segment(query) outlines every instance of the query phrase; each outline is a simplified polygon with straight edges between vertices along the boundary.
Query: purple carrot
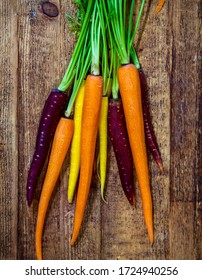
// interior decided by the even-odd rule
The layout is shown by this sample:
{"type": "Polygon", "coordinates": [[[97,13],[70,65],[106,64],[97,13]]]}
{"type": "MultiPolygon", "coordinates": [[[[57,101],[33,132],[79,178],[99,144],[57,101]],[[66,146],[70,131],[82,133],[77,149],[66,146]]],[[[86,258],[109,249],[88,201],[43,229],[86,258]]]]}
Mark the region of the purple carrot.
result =
{"type": "Polygon", "coordinates": [[[111,140],[113,146],[118,167],[121,181],[123,189],[127,198],[131,205],[134,205],[134,189],[133,166],[133,162],[131,150],[128,137],[125,120],[123,108],[121,100],[111,100],[109,103],[108,122],[109,132],[109,136],[111,140]]]}
{"type": "Polygon", "coordinates": [[[62,92],[57,89],[52,89],[52,90],[48,97],[46,101],[42,112],[37,135],[35,149],[28,175],[27,186],[27,198],[28,206],[30,206],[33,199],[35,190],[37,183],[39,177],[45,162],[54,134],[55,130],[60,119],[61,115],[67,104],[67,100],[68,98],[66,94],[62,92]]]}
{"type": "Polygon", "coordinates": [[[147,85],[146,78],[142,69],[139,69],[139,74],[141,87],[142,101],[143,111],[143,115],[145,131],[145,135],[146,141],[148,148],[157,164],[158,164],[160,170],[163,171],[163,168],[162,161],[155,135],[153,130],[149,108],[148,95],[148,89],[147,85]]]}

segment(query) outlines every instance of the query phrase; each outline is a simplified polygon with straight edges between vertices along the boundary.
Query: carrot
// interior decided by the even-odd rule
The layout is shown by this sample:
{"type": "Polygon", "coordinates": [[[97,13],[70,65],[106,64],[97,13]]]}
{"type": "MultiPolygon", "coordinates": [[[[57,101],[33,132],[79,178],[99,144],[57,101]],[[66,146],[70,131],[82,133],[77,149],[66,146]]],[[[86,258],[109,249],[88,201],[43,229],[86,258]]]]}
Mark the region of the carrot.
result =
{"type": "Polygon", "coordinates": [[[74,222],[74,226],[71,240],[70,244],[73,245],[77,239],[82,222],[87,201],[89,193],[92,175],[97,135],[99,123],[99,119],[101,104],[103,89],[103,78],[100,76],[88,75],[86,81],[84,98],[82,118],[81,133],[81,158],[80,173],[78,190],[76,204],[74,222]]]}
{"type": "Polygon", "coordinates": [[[165,0],[159,0],[158,6],[157,7],[155,11],[155,15],[157,15],[162,9],[165,3],[165,0]]]}
{"type": "Polygon", "coordinates": [[[132,33],[133,7],[135,0],[132,0],[131,5],[127,34],[128,34],[126,39],[126,33],[124,28],[126,23],[125,16],[126,12],[125,1],[120,0],[118,4],[115,0],[111,0],[109,3],[107,0],[108,9],[114,9],[114,15],[111,19],[111,24],[113,32],[113,39],[121,65],[118,70],[118,81],[122,100],[126,123],[133,159],[139,184],[142,201],[144,216],[145,221],[151,245],[154,240],[153,227],[152,200],[149,179],[148,165],[143,118],[140,81],[138,70],[139,62],[136,56],[135,62],[137,63],[137,69],[134,64],[130,63],[131,50],[133,43],[140,21],[146,0],[142,0],[134,29],[132,33]]]}
{"type": "Polygon", "coordinates": [[[52,89],[46,101],[42,112],[38,129],[36,141],[34,154],[32,160],[29,170],[26,189],[27,191],[27,198],[28,206],[30,206],[34,197],[36,186],[43,167],[48,154],[48,151],[51,145],[55,130],[68,100],[68,96],[64,93],[57,89],[52,89]]]}
{"type": "Polygon", "coordinates": [[[102,98],[102,102],[100,115],[99,126],[99,158],[100,172],[99,176],[100,178],[101,192],[101,196],[104,201],[105,201],[104,197],[104,193],[106,177],[107,159],[107,126],[108,106],[108,97],[104,96],[102,98]]]}
{"type": "Polygon", "coordinates": [[[129,202],[133,207],[134,203],[134,189],[133,166],[133,160],[127,132],[123,107],[122,103],[120,99],[112,99],[109,103],[108,122],[109,132],[109,136],[112,143],[117,163],[121,182],[123,190],[129,202]]]}
{"type": "Polygon", "coordinates": [[[99,121],[101,106],[103,90],[103,78],[100,74],[100,43],[101,31],[98,13],[98,1],[96,0],[92,16],[91,25],[91,40],[90,38],[91,46],[91,68],[90,73],[87,77],[86,80],[84,98],[82,117],[81,132],[81,156],[80,171],[78,191],[77,195],[75,211],[73,231],[72,236],[70,243],[73,246],[76,240],[77,240],[82,222],[89,193],[93,170],[95,154],[96,142],[99,125],[99,121]]]}
{"type": "Polygon", "coordinates": [[[73,134],[74,126],[73,120],[62,117],[59,122],[55,132],[47,170],[45,178],[43,185],[39,203],[36,230],[35,240],[37,260],[42,259],[42,236],[45,219],[46,214],[51,196],[58,178],[64,160],[67,152],[68,151],[73,134]]]}
{"type": "Polygon", "coordinates": [[[101,197],[105,203],[106,201],[104,195],[106,178],[107,168],[107,143],[108,133],[107,129],[108,125],[108,96],[111,94],[112,82],[111,76],[112,72],[112,63],[109,64],[109,57],[107,37],[106,23],[104,14],[103,5],[104,1],[100,1],[100,3],[97,2],[98,12],[99,16],[100,24],[102,39],[102,63],[101,61],[102,67],[103,87],[103,93],[99,125],[99,153],[97,162],[99,166],[99,175],[101,190],[101,197]]]}
{"type": "Polygon", "coordinates": [[[148,232],[151,245],[154,241],[153,230],[152,203],[149,179],[148,165],[145,138],[143,116],[141,95],[140,80],[138,71],[133,64],[127,64],[119,67],[118,72],[118,78],[119,82],[120,92],[122,99],[124,111],[129,139],[138,180],[141,194],[143,207],[144,217],[148,232]]]}
{"type": "Polygon", "coordinates": [[[72,203],[76,185],[78,178],[80,166],[80,152],[81,132],[81,126],[82,114],[84,95],[85,87],[85,83],[83,83],[79,90],[78,94],[75,101],[74,120],[74,132],[72,141],[71,145],[70,156],[70,167],[68,185],[68,192],[67,194],[69,203],[72,203]]]}

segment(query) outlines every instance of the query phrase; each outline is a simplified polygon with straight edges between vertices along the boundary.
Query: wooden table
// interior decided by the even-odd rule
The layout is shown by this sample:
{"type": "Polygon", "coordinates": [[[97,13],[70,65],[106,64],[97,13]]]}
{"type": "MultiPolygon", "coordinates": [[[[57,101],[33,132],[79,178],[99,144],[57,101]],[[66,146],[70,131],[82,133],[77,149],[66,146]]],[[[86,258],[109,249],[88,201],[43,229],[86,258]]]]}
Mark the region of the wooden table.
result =
{"type": "MultiPolygon", "coordinates": [[[[72,249],[68,243],[72,232],[75,202],[71,205],[67,203],[66,195],[69,164],[69,154],[65,161],[60,178],[53,194],[45,225],[43,241],[44,259],[201,259],[202,253],[202,115],[201,81],[200,24],[201,7],[200,0],[167,0],[163,10],[157,17],[153,16],[158,0],[147,1],[136,43],[141,63],[148,79],[149,91],[149,99],[152,117],[152,121],[163,159],[164,170],[162,175],[149,154],[149,163],[154,209],[155,244],[150,247],[143,217],[140,194],[136,182],[136,208],[132,209],[124,196],[121,186],[113,150],[109,141],[109,154],[106,193],[107,205],[100,199],[100,188],[97,177],[93,179],[91,191],[79,240],[72,249]]],[[[1,90],[0,129],[0,259],[35,259],[35,249],[34,242],[37,208],[44,171],[38,185],[34,202],[29,210],[26,203],[26,182],[28,169],[33,154],[37,129],[41,111],[50,89],[58,86],[70,59],[76,39],[67,27],[66,13],[74,14],[75,8],[73,1],[57,0],[51,1],[59,7],[59,16],[52,18],[43,14],[40,5],[42,1],[32,0],[0,1],[0,86],[1,90]]]]}

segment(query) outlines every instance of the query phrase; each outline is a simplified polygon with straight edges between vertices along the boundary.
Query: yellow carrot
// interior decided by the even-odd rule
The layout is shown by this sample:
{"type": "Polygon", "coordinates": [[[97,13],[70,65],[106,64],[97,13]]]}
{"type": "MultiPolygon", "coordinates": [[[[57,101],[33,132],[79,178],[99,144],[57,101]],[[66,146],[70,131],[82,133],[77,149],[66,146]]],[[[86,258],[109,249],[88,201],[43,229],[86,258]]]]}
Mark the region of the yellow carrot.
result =
{"type": "Polygon", "coordinates": [[[140,189],[142,200],[143,209],[145,221],[147,228],[150,242],[152,245],[154,240],[153,231],[152,199],[150,187],[148,165],[146,146],[145,141],[145,137],[143,117],[141,95],[140,80],[138,71],[136,67],[132,64],[122,65],[118,70],[118,77],[120,89],[120,92],[122,99],[128,134],[134,162],[140,189]]]}
{"type": "Polygon", "coordinates": [[[81,129],[82,113],[84,96],[85,86],[85,81],[81,86],[75,101],[74,120],[74,132],[72,141],[71,145],[70,156],[70,167],[68,185],[68,192],[67,194],[69,203],[72,203],[76,185],[78,177],[80,166],[80,147],[81,133],[81,129]]]}
{"type": "Polygon", "coordinates": [[[37,259],[40,260],[42,259],[42,236],[45,219],[46,214],[51,196],[58,178],[62,167],[63,162],[70,145],[71,140],[73,135],[74,125],[73,120],[65,118],[61,118],[57,126],[55,133],[51,150],[50,157],[47,170],[44,181],[41,194],[38,208],[38,212],[36,230],[35,240],[36,244],[36,251],[37,259]]]}
{"type": "Polygon", "coordinates": [[[99,160],[100,172],[99,176],[100,178],[101,192],[101,196],[104,201],[105,201],[104,196],[105,183],[106,179],[107,159],[107,127],[108,107],[108,97],[104,97],[103,95],[102,100],[102,102],[100,115],[99,126],[99,160]]]}

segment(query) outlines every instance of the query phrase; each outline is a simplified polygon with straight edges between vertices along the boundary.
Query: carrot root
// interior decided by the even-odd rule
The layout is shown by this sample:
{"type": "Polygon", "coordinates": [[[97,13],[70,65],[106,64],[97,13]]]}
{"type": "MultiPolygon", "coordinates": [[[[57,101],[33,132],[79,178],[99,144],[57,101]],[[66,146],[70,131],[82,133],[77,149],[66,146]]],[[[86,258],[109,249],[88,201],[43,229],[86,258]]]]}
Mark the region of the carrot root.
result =
{"type": "Polygon", "coordinates": [[[67,152],[68,151],[73,134],[74,126],[73,120],[64,118],[61,118],[56,129],[54,137],[47,170],[41,193],[38,209],[38,215],[37,220],[35,240],[36,250],[36,255],[38,260],[42,260],[42,236],[45,219],[46,214],[51,196],[58,178],[60,173],[61,168],[67,152]]]}
{"type": "Polygon", "coordinates": [[[85,83],[83,83],[79,90],[75,103],[74,120],[74,132],[72,141],[71,145],[70,156],[70,167],[68,185],[68,189],[67,194],[69,204],[70,203],[72,203],[78,178],[80,166],[80,152],[81,132],[81,128],[82,112],[84,95],[85,87],[85,83]]]}
{"type": "Polygon", "coordinates": [[[109,105],[108,122],[109,134],[113,147],[116,159],[120,177],[122,187],[127,198],[130,204],[134,207],[134,201],[135,193],[133,171],[133,160],[127,131],[123,107],[121,100],[117,100],[111,99],[109,105]]]}
{"type": "Polygon", "coordinates": [[[99,166],[100,172],[99,176],[101,188],[101,196],[103,201],[106,202],[105,198],[104,197],[105,183],[106,179],[107,159],[107,126],[108,106],[108,97],[102,97],[102,102],[100,114],[99,129],[99,166]]]}
{"type": "Polygon", "coordinates": [[[78,237],[83,218],[88,197],[89,193],[92,175],[93,169],[95,152],[96,142],[99,124],[99,119],[101,104],[103,89],[103,78],[100,76],[88,75],[86,81],[84,97],[83,110],[82,115],[81,138],[81,159],[80,170],[79,183],[76,204],[73,230],[72,237],[70,243],[73,246],[78,237]]]}
{"type": "Polygon", "coordinates": [[[144,216],[145,222],[148,232],[150,242],[152,245],[154,240],[153,229],[152,200],[150,187],[148,165],[145,137],[143,117],[141,95],[140,80],[138,71],[133,64],[127,64],[119,67],[118,72],[118,77],[120,89],[120,92],[122,99],[127,128],[132,154],[137,176],[141,194],[143,209],[144,216]]]}
{"type": "Polygon", "coordinates": [[[33,200],[36,186],[47,156],[54,134],[55,130],[60,119],[62,113],[67,103],[68,97],[67,95],[56,89],[52,89],[46,101],[42,112],[38,129],[34,153],[30,167],[27,180],[27,198],[28,206],[30,206],[33,200]]]}

